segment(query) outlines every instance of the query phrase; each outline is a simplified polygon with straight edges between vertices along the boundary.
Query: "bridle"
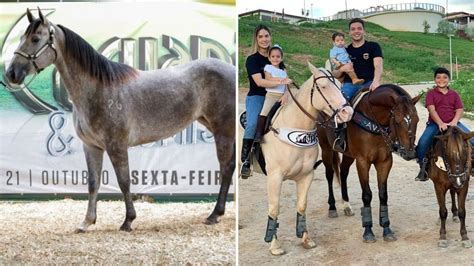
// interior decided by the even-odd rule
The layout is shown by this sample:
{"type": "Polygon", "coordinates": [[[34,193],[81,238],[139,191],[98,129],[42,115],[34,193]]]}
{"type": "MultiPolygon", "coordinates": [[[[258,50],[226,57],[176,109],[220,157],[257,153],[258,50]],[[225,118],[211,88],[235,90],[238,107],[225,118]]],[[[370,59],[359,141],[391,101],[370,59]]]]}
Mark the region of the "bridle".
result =
{"type": "MultiPolygon", "coordinates": [[[[461,163],[458,161],[455,162],[455,173],[453,173],[452,174],[450,165],[447,159],[446,153],[447,145],[447,140],[445,143],[441,143],[440,147],[441,151],[441,156],[444,162],[449,180],[455,188],[462,188],[465,184],[469,176],[469,167],[471,160],[468,158],[470,158],[469,154],[465,155],[467,156],[466,163],[463,170],[462,168],[461,170],[461,163]]],[[[467,150],[468,150],[467,144],[465,140],[463,143],[463,147],[467,150]]]]}
{"type": "MultiPolygon", "coordinates": [[[[404,127],[395,121],[395,111],[396,105],[390,109],[390,120],[389,125],[390,131],[389,133],[384,130],[379,130],[383,138],[385,143],[390,151],[390,152],[394,152],[399,154],[403,156],[407,151],[413,151],[413,148],[408,150],[403,146],[401,144],[400,138],[396,129],[396,127],[404,127]]],[[[408,130],[407,130],[409,141],[415,140],[415,135],[411,127],[413,112],[410,110],[408,114],[403,117],[404,121],[406,121],[408,130]]],[[[372,107],[369,103],[369,109],[371,113],[372,119],[377,126],[381,129],[384,128],[380,124],[375,118],[375,116],[372,110],[372,107]]],[[[370,92],[368,96],[370,99],[370,92]]]]}
{"type": "Polygon", "coordinates": [[[55,31],[54,27],[50,25],[49,30],[49,37],[47,42],[43,45],[33,54],[29,54],[18,49],[13,53],[20,56],[28,60],[35,68],[35,72],[33,78],[26,84],[22,84],[19,86],[10,84],[4,73],[3,75],[3,79],[5,82],[1,82],[9,92],[17,92],[23,90],[28,87],[28,86],[37,76],[45,68],[39,68],[36,61],[48,48],[52,49],[55,55],[55,62],[57,58],[57,51],[56,47],[54,43],[54,35],[55,31]]]}
{"type": "MultiPolygon", "coordinates": [[[[335,126],[337,126],[337,117],[339,112],[345,107],[351,105],[347,101],[337,109],[332,106],[321,90],[318,84],[317,85],[317,80],[324,78],[326,78],[334,84],[339,91],[342,89],[336,84],[334,76],[330,72],[329,74],[325,71],[327,70],[319,69],[325,76],[313,77],[313,85],[310,92],[310,102],[312,107],[315,108],[313,102],[313,97],[315,89],[316,89],[326,103],[333,112],[331,116],[327,119],[325,121],[321,122],[315,117],[311,115],[308,111],[304,109],[302,105],[298,102],[293,94],[289,88],[287,88],[291,97],[301,111],[309,118],[323,128],[327,126],[328,122],[334,119],[335,126]]],[[[296,88],[300,89],[297,84],[293,83],[296,88]]]]}

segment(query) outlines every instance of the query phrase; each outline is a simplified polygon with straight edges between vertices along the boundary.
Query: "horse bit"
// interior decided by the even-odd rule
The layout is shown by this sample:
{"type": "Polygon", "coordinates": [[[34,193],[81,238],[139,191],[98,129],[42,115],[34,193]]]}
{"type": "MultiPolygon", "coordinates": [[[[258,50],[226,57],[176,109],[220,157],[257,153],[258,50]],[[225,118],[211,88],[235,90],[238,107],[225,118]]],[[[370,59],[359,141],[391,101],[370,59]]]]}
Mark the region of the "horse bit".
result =
{"type": "Polygon", "coordinates": [[[2,82],[6,89],[11,92],[15,92],[20,91],[26,88],[36,77],[44,68],[39,68],[36,61],[49,47],[54,51],[55,57],[54,62],[57,58],[57,52],[56,47],[54,43],[54,36],[55,30],[52,25],[49,28],[49,38],[47,42],[42,46],[33,54],[29,54],[22,51],[18,49],[13,53],[25,58],[33,65],[35,69],[35,73],[33,78],[26,84],[21,85],[19,89],[12,88],[12,86],[7,80],[4,75],[4,80],[7,81],[6,84],[2,82]]]}

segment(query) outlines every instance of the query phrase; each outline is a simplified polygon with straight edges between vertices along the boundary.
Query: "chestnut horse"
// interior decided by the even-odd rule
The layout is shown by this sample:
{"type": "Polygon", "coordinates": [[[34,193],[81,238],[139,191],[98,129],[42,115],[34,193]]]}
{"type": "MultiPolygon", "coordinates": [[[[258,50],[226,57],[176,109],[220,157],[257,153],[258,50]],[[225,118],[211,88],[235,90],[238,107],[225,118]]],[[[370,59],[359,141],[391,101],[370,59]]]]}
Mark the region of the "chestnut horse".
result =
{"type": "MultiPolygon", "coordinates": [[[[342,197],[344,201],[346,215],[353,215],[347,192],[347,178],[350,167],[355,160],[360,183],[362,190],[362,198],[364,206],[361,210],[362,224],[365,229],[363,235],[364,242],[375,242],[375,237],[372,228],[372,220],[371,207],[372,193],[369,183],[369,172],[371,165],[374,165],[377,172],[377,176],[380,204],[380,224],[383,228],[384,241],[395,241],[396,239],[390,228],[390,223],[388,215],[388,207],[387,180],[393,163],[392,151],[398,152],[404,159],[409,160],[415,158],[414,144],[417,124],[419,120],[415,106],[421,95],[413,98],[399,86],[390,84],[380,85],[375,91],[369,93],[363,97],[355,108],[354,117],[358,113],[371,120],[365,125],[376,132],[373,133],[355,123],[354,118],[347,125],[347,147],[340,162],[338,153],[332,150],[332,145],[334,136],[332,132],[333,128],[319,126],[318,130],[323,162],[325,166],[329,192],[329,216],[336,218],[337,214],[332,186],[334,172],[340,177],[342,197]]],[[[323,114],[321,118],[326,119],[323,114]]]]}
{"type": "Polygon", "coordinates": [[[445,203],[445,199],[447,190],[451,190],[452,198],[453,213],[454,215],[455,202],[453,192],[457,195],[459,208],[457,213],[460,221],[460,231],[463,247],[468,248],[472,247],[472,244],[468,237],[465,222],[466,213],[465,208],[465,203],[468,191],[471,167],[471,156],[472,148],[469,139],[474,136],[474,132],[464,133],[459,127],[450,127],[444,135],[435,136],[436,142],[428,155],[430,162],[428,169],[428,176],[433,181],[439,208],[439,214],[441,222],[440,231],[440,238],[437,246],[445,248],[449,245],[446,238],[446,221],[448,213],[445,203]]]}

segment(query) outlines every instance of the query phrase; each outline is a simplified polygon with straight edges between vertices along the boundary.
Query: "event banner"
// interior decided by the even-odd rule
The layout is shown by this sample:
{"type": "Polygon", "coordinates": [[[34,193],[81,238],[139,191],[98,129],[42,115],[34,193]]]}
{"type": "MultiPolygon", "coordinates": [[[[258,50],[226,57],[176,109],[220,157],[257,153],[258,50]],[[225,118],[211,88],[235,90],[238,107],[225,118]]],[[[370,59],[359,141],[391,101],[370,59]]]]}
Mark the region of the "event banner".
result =
{"type": "MultiPolygon", "coordinates": [[[[53,23],[64,25],[85,39],[101,54],[111,60],[127,64],[141,70],[164,69],[202,58],[216,58],[235,66],[236,42],[234,5],[187,1],[161,1],[152,3],[0,3],[0,53],[0,71],[3,76],[29,23],[26,14],[27,7],[38,18],[37,6],[41,8],[43,14],[53,23]]],[[[77,137],[73,124],[72,105],[59,72],[51,65],[35,77],[28,77],[23,90],[11,92],[0,86],[0,194],[29,194],[34,193],[51,194],[88,193],[88,173],[81,140],[77,137]]],[[[128,149],[132,193],[147,194],[215,194],[219,192],[220,176],[213,135],[202,125],[196,121],[173,137],[128,149]]],[[[105,155],[104,159],[100,192],[111,193],[121,193],[110,159],[105,155]]],[[[230,194],[235,189],[231,185],[230,194]]]]}

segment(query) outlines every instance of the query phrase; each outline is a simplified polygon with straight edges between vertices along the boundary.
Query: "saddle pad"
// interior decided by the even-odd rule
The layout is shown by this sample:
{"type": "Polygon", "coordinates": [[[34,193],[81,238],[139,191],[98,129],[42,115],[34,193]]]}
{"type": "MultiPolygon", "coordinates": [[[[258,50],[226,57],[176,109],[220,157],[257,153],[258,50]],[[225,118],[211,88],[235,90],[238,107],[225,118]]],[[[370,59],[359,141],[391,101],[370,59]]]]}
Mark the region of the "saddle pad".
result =
{"type": "Polygon", "coordinates": [[[312,148],[318,144],[317,129],[311,130],[307,130],[288,128],[279,128],[272,130],[274,134],[282,141],[290,145],[301,148],[312,148]]]}
{"type": "Polygon", "coordinates": [[[369,89],[368,88],[364,88],[357,92],[356,94],[351,101],[351,106],[355,109],[357,105],[364,96],[369,93],[369,89]]]}

